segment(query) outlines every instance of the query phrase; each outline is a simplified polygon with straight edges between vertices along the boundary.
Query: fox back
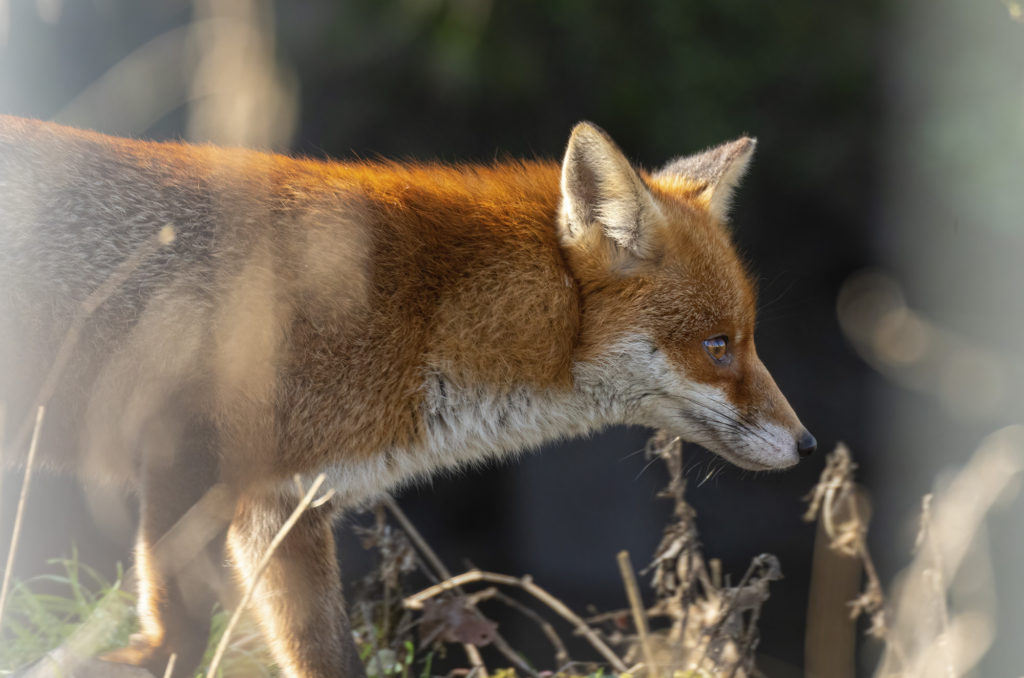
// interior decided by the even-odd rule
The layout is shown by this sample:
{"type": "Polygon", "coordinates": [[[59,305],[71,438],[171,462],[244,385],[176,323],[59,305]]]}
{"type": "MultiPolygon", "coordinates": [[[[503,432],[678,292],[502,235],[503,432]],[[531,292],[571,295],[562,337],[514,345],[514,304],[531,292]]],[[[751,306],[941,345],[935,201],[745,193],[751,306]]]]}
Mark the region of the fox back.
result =
{"type": "Polygon", "coordinates": [[[287,603],[268,596],[260,613],[276,656],[289,676],[326,676],[355,671],[347,630],[329,532],[334,512],[441,468],[460,466],[621,423],[660,427],[706,447],[746,469],[786,468],[816,447],[755,353],[755,292],[725,225],[728,202],[753,153],[754,141],[745,137],[648,173],[634,168],[606,134],[586,122],[575,127],[562,162],[508,162],[485,166],[321,162],[243,150],[119,139],[39,122],[0,116],[0,398],[8,410],[8,451],[24,451],[31,411],[41,403],[49,409],[39,454],[50,465],[141,488],[143,521],[139,537],[141,640],[113,658],[160,669],[170,652],[189,647],[195,612],[151,547],[207,488],[220,483],[236,496],[227,549],[243,582],[293,493],[291,477],[326,472],[337,494],[332,509],[309,517],[292,545],[309,563],[283,562],[262,587],[301,591],[287,603]],[[316,654],[303,642],[300,631],[323,636],[316,654]]]}

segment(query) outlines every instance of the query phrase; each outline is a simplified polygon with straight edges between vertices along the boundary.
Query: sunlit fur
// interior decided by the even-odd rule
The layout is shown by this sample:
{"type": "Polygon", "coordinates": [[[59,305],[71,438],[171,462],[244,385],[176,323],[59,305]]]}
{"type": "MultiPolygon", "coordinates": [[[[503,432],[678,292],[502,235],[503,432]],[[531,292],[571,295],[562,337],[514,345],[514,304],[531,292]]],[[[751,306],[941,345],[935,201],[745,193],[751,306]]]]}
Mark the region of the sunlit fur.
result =
{"type": "MultiPolygon", "coordinates": [[[[327,472],[338,499],[304,517],[260,582],[256,610],[287,676],[337,676],[360,671],[349,639],[330,530],[336,511],[443,468],[457,468],[622,422],[666,428],[749,469],[783,468],[793,463],[802,426],[754,352],[755,293],[723,222],[728,202],[754,148],[747,138],[671,163],[652,175],[635,169],[607,135],[588,123],[574,129],[562,164],[538,161],[456,166],[379,162],[333,163],[234,149],[118,139],[39,122],[0,116],[0,399],[8,403],[8,459],[21,460],[26,420],[62,340],[89,295],[159,233],[171,233],[89,317],[50,402],[40,454],[47,464],[138,487],[142,506],[138,555],[144,628],[138,644],[113,656],[161,672],[171,651],[200,647],[202,624],[182,575],[169,582],[152,550],[154,542],[212,483],[222,481],[240,498],[228,534],[228,553],[240,582],[250,582],[257,560],[296,499],[291,477],[327,472]],[[731,363],[724,367],[709,359],[701,342],[715,335],[728,336],[731,363]]],[[[188,650],[175,675],[188,675],[196,652],[188,650]]]]}

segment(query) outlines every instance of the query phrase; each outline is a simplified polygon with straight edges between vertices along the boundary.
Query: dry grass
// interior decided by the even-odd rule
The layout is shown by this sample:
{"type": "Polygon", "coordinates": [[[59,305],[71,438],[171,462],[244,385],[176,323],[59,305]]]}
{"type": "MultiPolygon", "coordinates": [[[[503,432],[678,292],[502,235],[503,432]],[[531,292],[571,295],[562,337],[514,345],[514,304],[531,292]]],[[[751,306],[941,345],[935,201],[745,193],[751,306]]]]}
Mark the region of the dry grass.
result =
{"type": "Polygon", "coordinates": [[[41,404],[38,408],[27,458],[19,500],[17,507],[2,583],[0,587],[0,628],[1,628],[14,564],[21,533],[24,517],[26,503],[30,486],[36,453],[41,429],[45,412],[45,408],[41,404]]]}

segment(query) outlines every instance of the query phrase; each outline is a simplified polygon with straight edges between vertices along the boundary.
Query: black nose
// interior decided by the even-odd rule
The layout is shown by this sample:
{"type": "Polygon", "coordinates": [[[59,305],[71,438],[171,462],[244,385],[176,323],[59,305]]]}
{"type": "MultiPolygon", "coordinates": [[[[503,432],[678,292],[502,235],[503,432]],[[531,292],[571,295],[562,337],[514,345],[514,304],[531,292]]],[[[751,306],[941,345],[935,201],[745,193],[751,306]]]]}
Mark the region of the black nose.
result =
{"type": "Polygon", "coordinates": [[[815,452],[817,448],[817,442],[814,436],[809,431],[804,430],[797,441],[797,450],[800,457],[804,458],[809,456],[815,452]]]}

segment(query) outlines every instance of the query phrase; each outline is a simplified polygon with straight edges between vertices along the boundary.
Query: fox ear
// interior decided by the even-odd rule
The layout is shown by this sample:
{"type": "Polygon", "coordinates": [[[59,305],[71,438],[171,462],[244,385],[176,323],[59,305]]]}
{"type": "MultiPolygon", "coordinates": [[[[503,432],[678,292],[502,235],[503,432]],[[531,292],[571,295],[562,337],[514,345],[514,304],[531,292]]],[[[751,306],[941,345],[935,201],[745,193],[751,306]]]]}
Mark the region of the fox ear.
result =
{"type": "Polygon", "coordinates": [[[748,167],[756,146],[756,139],[749,137],[742,137],[736,140],[722,144],[698,154],[675,159],[653,175],[656,180],[679,178],[698,184],[704,184],[701,193],[707,197],[709,211],[718,219],[724,219],[727,215],[733,192],[748,167]]]}
{"type": "Polygon", "coordinates": [[[656,224],[662,218],[658,206],[644,181],[612,140],[603,130],[588,122],[581,122],[572,130],[562,167],[561,180],[563,238],[571,242],[600,237],[614,244],[616,250],[640,259],[648,259],[654,254],[656,224]]]}

